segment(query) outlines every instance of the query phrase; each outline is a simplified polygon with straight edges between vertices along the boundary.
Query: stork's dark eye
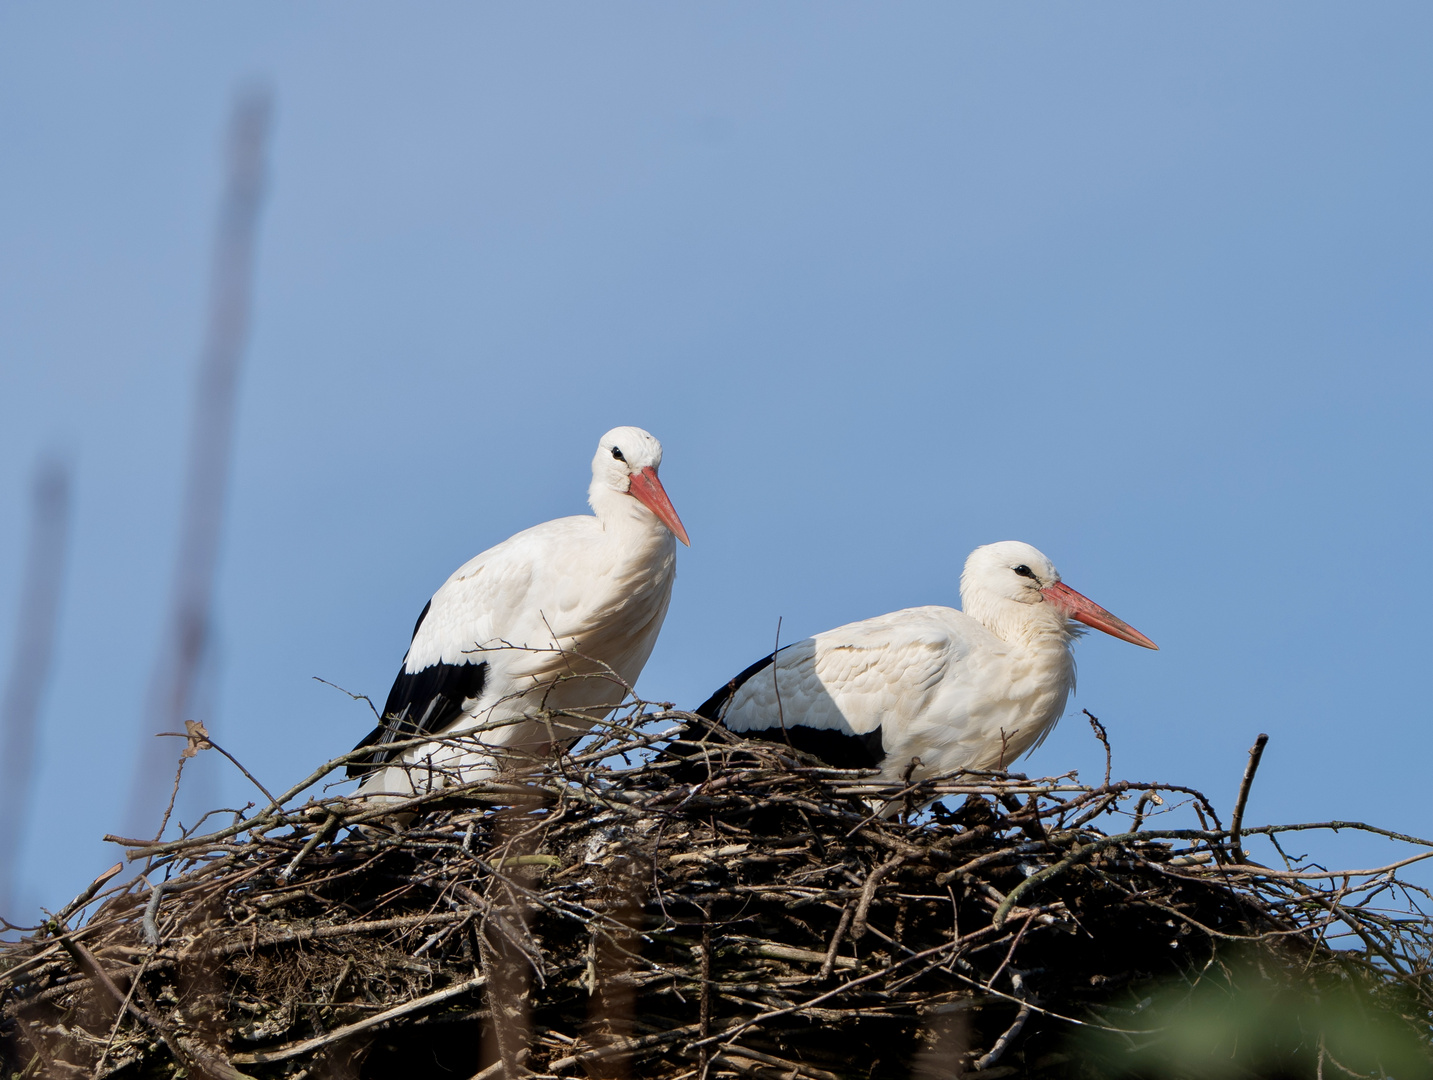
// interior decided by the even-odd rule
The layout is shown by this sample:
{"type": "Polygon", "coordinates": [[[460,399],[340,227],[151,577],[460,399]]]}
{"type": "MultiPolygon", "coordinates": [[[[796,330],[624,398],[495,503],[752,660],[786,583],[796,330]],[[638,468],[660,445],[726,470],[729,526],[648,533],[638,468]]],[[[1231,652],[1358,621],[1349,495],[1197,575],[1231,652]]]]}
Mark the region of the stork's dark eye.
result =
{"type": "Polygon", "coordinates": [[[1018,575],[1036,580],[1036,574],[1026,565],[1022,564],[1013,568],[1014,572],[1018,575]]]}
{"type": "Polygon", "coordinates": [[[611,452],[614,459],[624,462],[627,461],[619,448],[613,447],[611,452]]]}

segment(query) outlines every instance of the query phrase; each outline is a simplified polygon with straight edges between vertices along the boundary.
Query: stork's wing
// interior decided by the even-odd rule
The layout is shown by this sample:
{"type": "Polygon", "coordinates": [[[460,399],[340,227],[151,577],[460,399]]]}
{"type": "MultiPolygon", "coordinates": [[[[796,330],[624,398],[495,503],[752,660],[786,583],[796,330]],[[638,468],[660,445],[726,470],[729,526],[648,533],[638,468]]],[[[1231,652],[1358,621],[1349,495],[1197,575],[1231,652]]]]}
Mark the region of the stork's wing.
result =
{"type": "MultiPolygon", "coordinates": [[[[583,555],[592,550],[591,533],[600,528],[595,518],[581,516],[554,520],[519,533],[468,561],[435,593],[419,618],[404,662],[384,706],[382,723],[358,745],[376,747],[371,755],[348,765],[349,776],[364,774],[391,757],[388,743],[426,734],[438,734],[461,717],[487,690],[500,696],[536,684],[569,668],[572,660],[561,651],[574,649],[593,621],[605,618],[604,596],[593,592],[592,581],[603,580],[600,569],[587,565],[583,555]]],[[[615,592],[626,583],[613,581],[608,590],[615,592]]]]}
{"type": "Polygon", "coordinates": [[[813,754],[836,767],[877,767],[889,749],[882,730],[886,724],[907,725],[922,712],[961,651],[951,635],[945,608],[915,608],[836,628],[796,643],[746,669],[699,708],[698,713],[746,736],[784,742],[813,754]]]}
{"type": "Polygon", "coordinates": [[[383,720],[355,749],[372,746],[374,751],[365,758],[348,763],[347,772],[349,776],[363,775],[392,757],[388,744],[426,734],[441,732],[460,717],[468,706],[481,696],[487,679],[488,663],[483,662],[451,664],[438,662],[413,673],[401,669],[391,689],[382,714],[383,720]]]}

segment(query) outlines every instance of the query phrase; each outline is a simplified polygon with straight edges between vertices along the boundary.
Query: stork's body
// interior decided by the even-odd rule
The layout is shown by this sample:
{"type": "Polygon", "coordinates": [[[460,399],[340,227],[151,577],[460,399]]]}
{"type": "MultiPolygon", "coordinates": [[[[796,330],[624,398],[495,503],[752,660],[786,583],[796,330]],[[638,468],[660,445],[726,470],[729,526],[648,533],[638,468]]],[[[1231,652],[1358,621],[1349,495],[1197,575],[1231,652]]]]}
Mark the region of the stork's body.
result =
{"type": "Polygon", "coordinates": [[[961,588],[964,611],[934,606],[907,609],[847,625],[795,643],[749,667],[696,710],[739,734],[789,743],[840,768],[880,768],[882,781],[896,783],[909,772],[913,779],[965,769],[1008,769],[1017,758],[1041,743],[1063,713],[1076,676],[1071,646],[1079,631],[1072,618],[1151,649],[1154,643],[1062,583],[1051,561],[1030,545],[1012,541],[980,547],[968,559],[961,588]]]}
{"type": "Polygon", "coordinates": [[[490,774],[501,766],[539,758],[578,737],[616,705],[639,676],[661,631],[675,577],[675,538],[688,538],[656,475],[662,450],[656,439],[638,428],[617,428],[603,437],[595,454],[589,499],[595,514],[557,519],[526,530],[471,559],[447,580],[425,607],[383,711],[384,722],[359,745],[374,747],[371,756],[350,766],[350,775],[366,774],[359,793],[405,795],[490,774]],[[387,749],[391,742],[431,734],[441,740],[396,752],[387,749]]]}

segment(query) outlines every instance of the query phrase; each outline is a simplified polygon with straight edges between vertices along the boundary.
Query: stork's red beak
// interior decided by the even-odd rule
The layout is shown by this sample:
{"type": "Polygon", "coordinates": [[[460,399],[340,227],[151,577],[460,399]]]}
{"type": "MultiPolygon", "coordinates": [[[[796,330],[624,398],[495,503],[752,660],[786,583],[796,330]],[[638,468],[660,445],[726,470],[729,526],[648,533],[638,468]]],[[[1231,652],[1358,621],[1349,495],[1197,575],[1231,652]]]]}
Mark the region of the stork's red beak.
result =
{"type": "Polygon", "coordinates": [[[649,466],[632,475],[630,479],[629,493],[641,502],[685,545],[691,547],[687,533],[662,485],[654,468],[649,466]]]}
{"type": "Polygon", "coordinates": [[[1078,592],[1059,582],[1041,591],[1047,601],[1062,609],[1069,617],[1123,640],[1151,649],[1158,650],[1158,646],[1147,637],[1078,592]]]}

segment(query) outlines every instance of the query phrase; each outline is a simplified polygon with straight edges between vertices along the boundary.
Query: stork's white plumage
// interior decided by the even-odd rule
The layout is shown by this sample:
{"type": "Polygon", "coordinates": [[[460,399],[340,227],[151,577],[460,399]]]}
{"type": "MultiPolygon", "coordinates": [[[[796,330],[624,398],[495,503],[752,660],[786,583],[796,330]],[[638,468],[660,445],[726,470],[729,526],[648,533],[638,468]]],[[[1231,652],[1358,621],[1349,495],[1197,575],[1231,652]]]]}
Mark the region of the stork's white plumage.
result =
{"type": "Polygon", "coordinates": [[[935,606],[906,609],[827,631],[789,646],[747,668],[696,711],[742,735],[785,742],[842,768],[880,768],[882,782],[900,782],[914,759],[913,780],[963,769],[1003,770],[1042,741],[1062,715],[1076,678],[1071,643],[1081,632],[1072,619],[1149,649],[1158,648],[1152,641],[1063,583],[1051,560],[1029,544],[1010,541],[979,547],[968,558],[960,584],[964,611],[935,606]]]}
{"type": "Polygon", "coordinates": [[[441,586],[420,615],[407,654],[383,710],[384,722],[358,746],[374,748],[368,757],[349,766],[349,775],[365,775],[359,794],[406,795],[493,772],[503,761],[546,755],[580,735],[615,706],[641,673],[662,627],[675,577],[675,539],[690,541],[657,476],[663,450],[656,438],[638,427],[618,427],[603,436],[593,459],[589,499],[594,515],[560,518],[528,529],[468,561],[441,586]],[[442,739],[395,753],[389,744],[429,733],[442,739]]]}

